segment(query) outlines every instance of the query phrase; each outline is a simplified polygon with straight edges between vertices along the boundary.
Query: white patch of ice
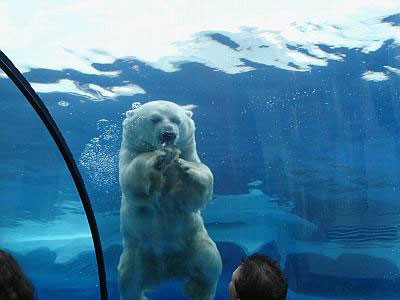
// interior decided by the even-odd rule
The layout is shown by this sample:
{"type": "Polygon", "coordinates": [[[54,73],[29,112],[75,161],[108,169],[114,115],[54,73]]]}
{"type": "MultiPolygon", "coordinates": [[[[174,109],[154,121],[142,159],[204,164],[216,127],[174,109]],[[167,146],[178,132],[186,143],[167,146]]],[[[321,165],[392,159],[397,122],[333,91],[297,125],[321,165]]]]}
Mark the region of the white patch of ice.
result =
{"type": "Polygon", "coordinates": [[[389,79],[389,77],[383,72],[366,71],[366,72],[362,74],[362,78],[367,81],[375,81],[373,82],[385,81],[389,79]]]}
{"type": "Polygon", "coordinates": [[[128,84],[124,86],[115,86],[111,88],[111,91],[116,95],[113,97],[122,96],[132,96],[136,94],[146,94],[145,90],[140,87],[140,86],[133,84],[128,84]]]}
{"type": "Polygon", "coordinates": [[[38,83],[32,82],[31,85],[34,90],[39,93],[51,93],[55,92],[75,94],[76,95],[80,95],[91,99],[95,99],[96,98],[93,94],[86,91],[76,83],[74,81],[67,79],[62,79],[55,83],[38,83]]]}
{"type": "Polygon", "coordinates": [[[183,61],[198,62],[228,73],[237,73],[253,70],[243,60],[295,71],[305,71],[314,66],[326,66],[329,60],[340,60],[344,57],[334,49],[341,47],[357,48],[365,52],[376,51],[388,38],[400,43],[400,27],[381,22],[382,18],[400,12],[399,0],[343,0],[319,1],[315,0],[299,1],[292,0],[279,2],[264,0],[238,1],[222,0],[217,2],[203,1],[194,6],[185,1],[140,3],[140,8],[136,1],[78,0],[61,0],[59,1],[41,1],[22,11],[16,1],[0,1],[0,47],[17,65],[24,72],[32,68],[65,69],[70,68],[89,74],[117,76],[119,71],[104,72],[96,69],[94,63],[110,63],[119,58],[129,57],[138,59],[166,71],[175,71],[183,61]],[[206,33],[222,33],[238,43],[238,49],[232,49],[211,39],[206,33]],[[325,51],[318,46],[326,45],[331,51],[325,51]],[[288,49],[287,44],[307,51],[300,51],[296,48],[288,49]]]}
{"type": "Polygon", "coordinates": [[[92,90],[98,97],[97,98],[101,99],[105,97],[106,98],[112,98],[116,95],[110,91],[95,84],[88,84],[88,88],[92,90]]]}
{"type": "Polygon", "coordinates": [[[386,69],[398,75],[400,75],[400,68],[397,68],[389,66],[384,66],[386,69]]]}
{"type": "Polygon", "coordinates": [[[109,99],[114,99],[119,96],[131,96],[137,94],[142,94],[146,93],[142,88],[136,85],[132,84],[128,84],[124,86],[116,86],[109,88],[105,88],[98,85],[92,83],[85,85],[79,85],[78,83],[68,79],[62,79],[55,83],[30,83],[36,92],[41,93],[54,93],[52,92],[67,93],[83,96],[93,101],[103,101],[109,99]]]}

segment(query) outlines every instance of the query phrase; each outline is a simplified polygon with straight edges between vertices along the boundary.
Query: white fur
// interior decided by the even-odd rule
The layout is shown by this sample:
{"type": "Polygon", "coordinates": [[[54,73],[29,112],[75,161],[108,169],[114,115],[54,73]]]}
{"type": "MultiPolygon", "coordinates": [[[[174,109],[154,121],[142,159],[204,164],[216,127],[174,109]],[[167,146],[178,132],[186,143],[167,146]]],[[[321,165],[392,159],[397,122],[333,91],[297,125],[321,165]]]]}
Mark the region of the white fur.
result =
{"type": "Polygon", "coordinates": [[[121,230],[124,247],[118,267],[121,300],[143,300],[145,290],[154,285],[168,279],[177,278],[185,280],[184,292],[197,300],[214,300],[215,290],[222,267],[221,259],[215,244],[208,235],[203,223],[200,211],[212,196],[213,184],[213,176],[208,167],[201,163],[196,151],[194,132],[195,128],[190,107],[182,107],[171,102],[159,100],[147,103],[135,109],[127,112],[123,125],[123,137],[120,154],[120,183],[122,191],[121,215],[121,230]],[[166,128],[175,133],[177,137],[173,144],[165,145],[159,141],[159,133],[166,128]]]}

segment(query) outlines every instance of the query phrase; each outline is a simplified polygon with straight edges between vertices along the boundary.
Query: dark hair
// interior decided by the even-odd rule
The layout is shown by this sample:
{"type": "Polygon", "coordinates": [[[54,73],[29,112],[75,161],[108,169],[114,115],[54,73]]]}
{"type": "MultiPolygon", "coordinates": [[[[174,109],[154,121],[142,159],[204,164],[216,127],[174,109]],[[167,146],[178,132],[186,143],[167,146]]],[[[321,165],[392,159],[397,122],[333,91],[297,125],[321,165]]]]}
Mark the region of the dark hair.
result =
{"type": "Polygon", "coordinates": [[[0,300],[32,300],[36,299],[36,293],[34,288],[31,282],[25,275],[21,268],[13,256],[9,253],[5,251],[0,249],[0,300]]]}
{"type": "Polygon", "coordinates": [[[287,292],[287,281],[283,273],[278,264],[266,256],[259,254],[254,254],[245,258],[240,266],[237,279],[234,283],[237,295],[240,300],[285,300],[287,292]]]}

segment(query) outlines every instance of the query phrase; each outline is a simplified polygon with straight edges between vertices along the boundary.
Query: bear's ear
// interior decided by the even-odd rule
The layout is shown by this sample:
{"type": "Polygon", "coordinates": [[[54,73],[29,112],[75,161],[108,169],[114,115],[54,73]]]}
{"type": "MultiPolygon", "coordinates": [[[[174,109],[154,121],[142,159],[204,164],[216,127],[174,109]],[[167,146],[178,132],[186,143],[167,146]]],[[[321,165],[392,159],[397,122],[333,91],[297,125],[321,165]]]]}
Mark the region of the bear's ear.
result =
{"type": "Polygon", "coordinates": [[[133,102],[132,105],[132,109],[127,111],[126,113],[126,117],[128,118],[133,117],[134,113],[135,115],[135,110],[139,108],[140,106],[141,108],[141,103],[139,102],[133,102]]]}
{"type": "Polygon", "coordinates": [[[193,114],[192,110],[198,106],[191,104],[187,104],[189,105],[181,105],[181,108],[183,108],[187,116],[190,118],[194,115],[193,114]]]}
{"type": "Polygon", "coordinates": [[[193,112],[188,110],[185,110],[186,115],[190,118],[192,118],[193,114],[193,112]]]}
{"type": "Polygon", "coordinates": [[[135,112],[134,110],[128,110],[127,112],[126,110],[125,116],[126,114],[126,118],[130,118],[134,116],[135,112]]]}

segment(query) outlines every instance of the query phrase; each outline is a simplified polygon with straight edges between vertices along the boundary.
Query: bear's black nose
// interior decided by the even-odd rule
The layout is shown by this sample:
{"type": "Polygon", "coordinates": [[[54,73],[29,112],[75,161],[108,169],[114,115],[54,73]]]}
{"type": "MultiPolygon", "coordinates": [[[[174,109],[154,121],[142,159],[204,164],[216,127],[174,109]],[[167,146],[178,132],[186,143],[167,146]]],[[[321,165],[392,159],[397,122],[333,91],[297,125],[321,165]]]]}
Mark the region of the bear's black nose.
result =
{"type": "Polygon", "coordinates": [[[160,133],[160,141],[163,143],[169,143],[173,142],[176,138],[176,133],[168,131],[167,131],[160,133]]]}

